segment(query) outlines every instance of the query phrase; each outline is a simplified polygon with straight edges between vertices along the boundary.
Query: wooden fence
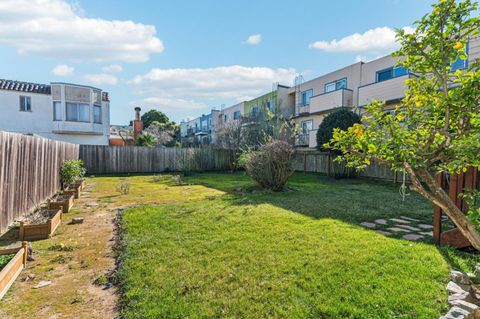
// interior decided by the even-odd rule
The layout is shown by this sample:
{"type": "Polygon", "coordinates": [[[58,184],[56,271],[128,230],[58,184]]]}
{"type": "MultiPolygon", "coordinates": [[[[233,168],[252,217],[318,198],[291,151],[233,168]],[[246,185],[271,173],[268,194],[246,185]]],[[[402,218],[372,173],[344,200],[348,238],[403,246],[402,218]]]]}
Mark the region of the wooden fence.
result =
{"type": "Polygon", "coordinates": [[[200,148],[157,148],[122,146],[110,146],[80,145],[80,157],[84,162],[86,168],[89,173],[96,174],[151,173],[155,173],[186,170],[191,171],[203,171],[226,170],[230,168],[230,156],[227,150],[218,149],[210,147],[200,148]]]}
{"type": "Polygon", "coordinates": [[[31,210],[51,196],[60,189],[60,170],[62,162],[69,159],[77,159],[79,154],[79,145],[45,139],[38,137],[6,132],[0,132],[0,233],[3,233],[12,222],[31,210]]]}
{"type": "MultiPolygon", "coordinates": [[[[292,166],[296,171],[309,172],[314,172],[324,174],[329,174],[335,171],[334,165],[337,167],[343,164],[335,163],[333,161],[333,157],[324,152],[307,150],[296,150],[292,160],[292,166]]],[[[397,182],[397,181],[401,182],[403,179],[403,173],[399,172],[394,172],[386,165],[375,163],[373,163],[360,172],[357,173],[357,176],[361,177],[392,181],[397,182]]],[[[408,182],[408,175],[406,179],[408,182]]]]}

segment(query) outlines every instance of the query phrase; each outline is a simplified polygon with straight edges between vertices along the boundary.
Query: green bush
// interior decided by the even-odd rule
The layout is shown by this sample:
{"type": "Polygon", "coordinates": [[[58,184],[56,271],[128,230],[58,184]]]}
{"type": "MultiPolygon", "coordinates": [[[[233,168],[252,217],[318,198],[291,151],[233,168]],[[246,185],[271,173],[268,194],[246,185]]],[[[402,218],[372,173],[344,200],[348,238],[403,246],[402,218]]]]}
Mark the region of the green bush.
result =
{"type": "Polygon", "coordinates": [[[65,187],[73,184],[78,181],[82,179],[86,172],[86,170],[83,166],[83,160],[67,160],[62,163],[61,172],[61,179],[62,185],[65,189],[65,187]]]}
{"type": "Polygon", "coordinates": [[[142,134],[138,136],[135,142],[135,145],[138,146],[151,147],[155,147],[156,143],[156,141],[155,136],[149,133],[142,133],[142,134]]]}
{"type": "Polygon", "coordinates": [[[361,123],[360,117],[356,114],[347,109],[341,109],[333,112],[326,116],[319,126],[317,133],[317,148],[320,150],[324,150],[326,149],[322,146],[326,143],[330,142],[333,136],[333,131],[336,127],[342,130],[346,130],[350,127],[357,123],[361,123]]]}

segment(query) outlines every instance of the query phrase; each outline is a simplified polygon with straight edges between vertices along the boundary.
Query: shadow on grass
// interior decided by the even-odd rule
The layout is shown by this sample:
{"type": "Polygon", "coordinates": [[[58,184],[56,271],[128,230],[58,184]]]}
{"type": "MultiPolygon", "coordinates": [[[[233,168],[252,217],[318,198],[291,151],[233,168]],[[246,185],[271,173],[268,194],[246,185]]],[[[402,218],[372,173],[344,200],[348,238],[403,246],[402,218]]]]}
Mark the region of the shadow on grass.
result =
{"type": "MultiPolygon", "coordinates": [[[[290,179],[287,185],[289,190],[282,192],[274,192],[260,189],[244,172],[232,174],[199,174],[189,177],[185,177],[185,182],[197,184],[223,191],[230,195],[225,199],[232,205],[255,205],[268,204],[313,218],[332,218],[356,226],[363,222],[372,222],[377,219],[397,218],[403,216],[418,219],[421,223],[432,224],[433,220],[433,205],[418,194],[410,192],[403,201],[399,193],[400,183],[360,179],[334,179],[326,176],[309,173],[296,173],[290,179]]],[[[452,268],[462,270],[470,270],[475,268],[476,263],[480,261],[480,256],[477,252],[470,250],[460,250],[449,247],[437,247],[438,251],[452,268]]],[[[433,245],[433,237],[426,236],[421,242],[433,245]]],[[[387,237],[393,239],[400,239],[404,233],[387,237]]]]}

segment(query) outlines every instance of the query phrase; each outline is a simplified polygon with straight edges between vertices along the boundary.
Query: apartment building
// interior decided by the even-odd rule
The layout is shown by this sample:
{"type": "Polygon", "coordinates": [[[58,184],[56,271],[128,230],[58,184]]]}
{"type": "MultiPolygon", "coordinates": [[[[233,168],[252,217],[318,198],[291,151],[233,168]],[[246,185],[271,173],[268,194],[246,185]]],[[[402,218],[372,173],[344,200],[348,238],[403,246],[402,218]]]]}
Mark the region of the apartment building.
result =
{"type": "Polygon", "coordinates": [[[224,127],[227,123],[231,123],[233,121],[240,121],[241,119],[245,114],[245,102],[240,102],[240,103],[224,108],[223,109],[219,111],[218,116],[217,122],[216,133],[224,127]]]}
{"type": "Polygon", "coordinates": [[[6,80],[0,80],[0,109],[6,112],[0,118],[0,130],[41,136],[46,138],[78,144],[108,145],[109,139],[110,121],[109,98],[108,93],[94,87],[65,83],[56,82],[48,84],[43,84],[6,80]]]}
{"type": "Polygon", "coordinates": [[[220,111],[216,110],[212,110],[209,114],[202,114],[201,116],[191,120],[185,121],[181,121],[180,126],[180,133],[182,144],[191,146],[194,145],[207,145],[215,142],[215,138],[216,128],[218,126],[219,116],[220,111]]]}
{"type": "Polygon", "coordinates": [[[274,86],[271,92],[265,94],[251,100],[244,102],[244,117],[247,122],[256,120],[256,118],[267,110],[271,112],[279,115],[284,118],[288,118],[292,115],[294,110],[293,97],[290,93],[291,88],[277,83],[274,86]]]}
{"type": "Polygon", "coordinates": [[[358,97],[358,92],[357,88],[361,85],[361,75],[362,61],[305,82],[297,80],[295,87],[290,90],[290,94],[294,103],[294,113],[292,118],[297,128],[297,136],[295,140],[295,145],[301,147],[316,147],[316,130],[327,114],[339,108],[352,108],[358,97]]]}
{"type": "MultiPolygon", "coordinates": [[[[341,108],[349,108],[360,114],[365,113],[365,106],[375,100],[386,101],[386,111],[392,110],[405,96],[405,81],[413,75],[405,68],[398,66],[398,58],[394,58],[388,55],[369,62],[359,62],[303,83],[298,82],[290,94],[295,95],[295,112],[293,118],[297,127],[297,136],[295,142],[296,147],[303,147],[316,148],[316,132],[324,117],[336,109],[341,108]]],[[[468,41],[467,48],[470,57],[467,61],[459,59],[452,64],[452,70],[463,69],[475,60],[480,58],[480,36],[468,41]]]]}

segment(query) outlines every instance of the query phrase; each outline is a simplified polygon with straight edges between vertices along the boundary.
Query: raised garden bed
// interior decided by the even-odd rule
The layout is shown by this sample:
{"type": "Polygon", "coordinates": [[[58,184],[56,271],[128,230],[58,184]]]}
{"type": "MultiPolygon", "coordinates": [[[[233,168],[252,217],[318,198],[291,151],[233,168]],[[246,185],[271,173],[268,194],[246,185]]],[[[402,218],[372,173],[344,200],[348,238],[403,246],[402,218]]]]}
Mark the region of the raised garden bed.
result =
{"type": "Polygon", "coordinates": [[[49,203],[48,209],[54,210],[61,209],[63,213],[68,213],[68,212],[73,205],[73,200],[74,196],[72,195],[58,195],[52,199],[49,203]]]}
{"type": "Polygon", "coordinates": [[[27,243],[23,242],[21,246],[19,247],[4,249],[0,249],[0,299],[2,299],[5,294],[24,268],[27,260],[27,256],[28,252],[27,243]]]}
{"type": "Polygon", "coordinates": [[[60,224],[61,221],[62,211],[61,209],[55,209],[53,210],[42,210],[36,213],[34,218],[28,223],[20,222],[20,227],[19,236],[20,240],[30,240],[45,239],[50,237],[55,231],[60,224]]]}
{"type": "Polygon", "coordinates": [[[80,190],[83,190],[84,189],[86,185],[86,181],[83,179],[82,179],[78,181],[73,184],[75,188],[76,187],[80,187],[80,190]]]}
{"type": "Polygon", "coordinates": [[[74,185],[70,186],[62,192],[66,195],[73,195],[75,199],[77,199],[81,196],[80,195],[82,188],[81,184],[77,185],[74,185]]]}

